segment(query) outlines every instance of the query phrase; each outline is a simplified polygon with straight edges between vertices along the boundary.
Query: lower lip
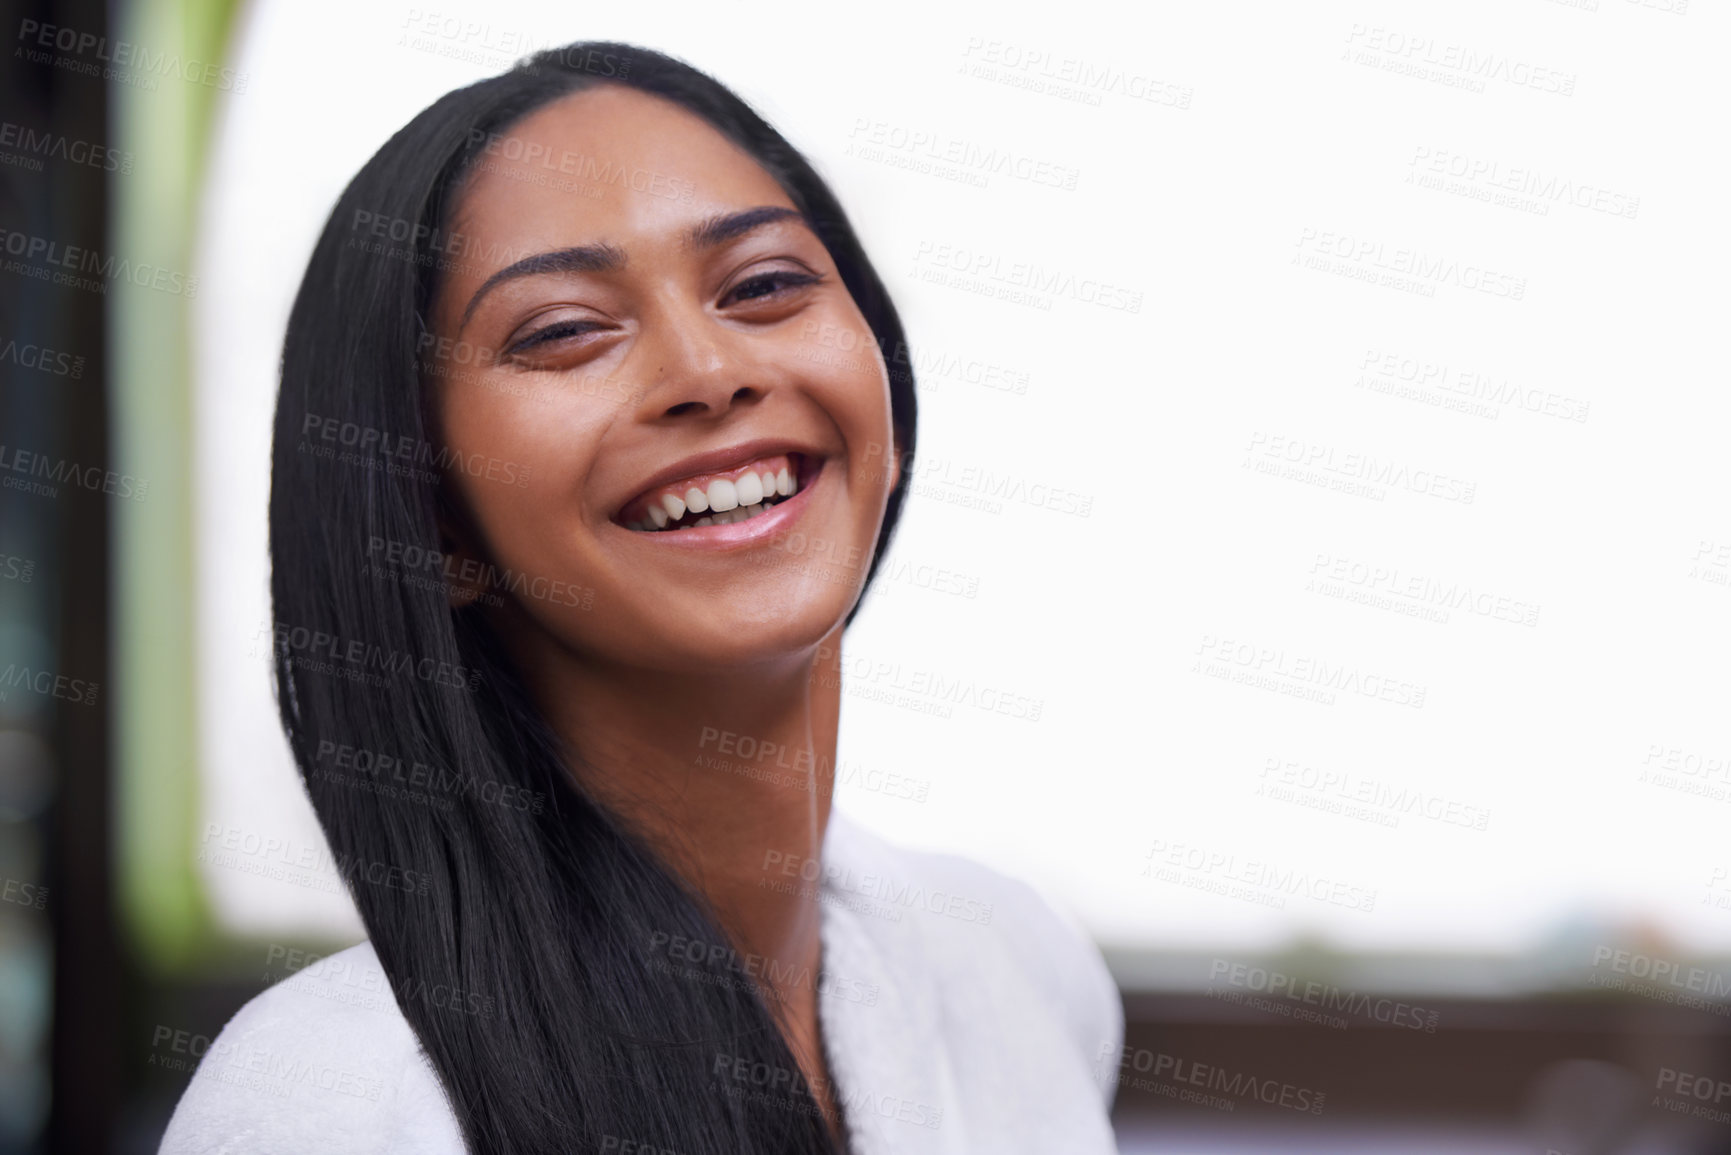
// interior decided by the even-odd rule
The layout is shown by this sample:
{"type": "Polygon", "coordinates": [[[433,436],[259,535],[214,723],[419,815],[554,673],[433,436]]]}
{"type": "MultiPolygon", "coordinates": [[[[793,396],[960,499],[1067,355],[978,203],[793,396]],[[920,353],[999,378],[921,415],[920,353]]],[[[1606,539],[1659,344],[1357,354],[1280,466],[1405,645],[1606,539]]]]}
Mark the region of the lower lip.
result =
{"type": "Polygon", "coordinates": [[[747,521],[720,525],[696,526],[680,530],[647,532],[624,529],[634,537],[684,548],[705,549],[726,549],[760,542],[787,531],[803,513],[811,493],[822,481],[828,468],[825,460],[801,491],[747,521]]]}

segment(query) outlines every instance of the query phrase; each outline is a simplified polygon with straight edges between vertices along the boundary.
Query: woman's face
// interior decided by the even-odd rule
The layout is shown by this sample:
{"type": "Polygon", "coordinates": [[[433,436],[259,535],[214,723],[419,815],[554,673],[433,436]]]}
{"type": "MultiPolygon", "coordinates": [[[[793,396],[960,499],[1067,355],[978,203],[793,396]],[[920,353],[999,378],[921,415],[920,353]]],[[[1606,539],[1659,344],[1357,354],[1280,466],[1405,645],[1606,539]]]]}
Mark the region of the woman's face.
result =
{"type": "Polygon", "coordinates": [[[600,663],[697,673],[806,652],[840,625],[860,594],[895,473],[887,371],[866,324],[823,245],[779,186],[752,158],[690,112],[633,90],[604,85],[551,103],[524,118],[483,151],[452,213],[424,362],[442,442],[463,464],[446,472],[455,512],[445,519],[446,549],[471,564],[446,566],[458,580],[493,567],[471,590],[505,599],[494,618],[523,658],[561,648],[600,663]]]}

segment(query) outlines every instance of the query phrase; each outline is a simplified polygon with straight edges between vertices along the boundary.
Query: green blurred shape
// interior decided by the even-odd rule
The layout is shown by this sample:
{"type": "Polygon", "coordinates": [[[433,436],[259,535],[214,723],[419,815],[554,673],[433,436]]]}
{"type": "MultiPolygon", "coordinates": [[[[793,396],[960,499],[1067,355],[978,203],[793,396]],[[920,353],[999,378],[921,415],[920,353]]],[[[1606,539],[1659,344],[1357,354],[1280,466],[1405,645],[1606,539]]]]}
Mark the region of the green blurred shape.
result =
{"type": "MultiPolygon", "coordinates": [[[[118,502],[115,590],[117,704],[116,860],[122,924],[132,937],[141,963],[159,973],[185,969],[216,936],[212,913],[194,862],[199,804],[199,758],[195,544],[193,539],[194,429],[189,297],[116,280],[111,286],[108,343],[117,469],[150,482],[146,500],[118,502]]],[[[218,102],[236,95],[167,71],[154,87],[112,83],[111,129],[116,145],[135,157],[133,172],[112,179],[110,246],[132,262],[191,274],[204,174],[218,102]]],[[[222,65],[240,6],[237,0],[141,0],[117,6],[111,37],[189,61],[222,65]]]]}

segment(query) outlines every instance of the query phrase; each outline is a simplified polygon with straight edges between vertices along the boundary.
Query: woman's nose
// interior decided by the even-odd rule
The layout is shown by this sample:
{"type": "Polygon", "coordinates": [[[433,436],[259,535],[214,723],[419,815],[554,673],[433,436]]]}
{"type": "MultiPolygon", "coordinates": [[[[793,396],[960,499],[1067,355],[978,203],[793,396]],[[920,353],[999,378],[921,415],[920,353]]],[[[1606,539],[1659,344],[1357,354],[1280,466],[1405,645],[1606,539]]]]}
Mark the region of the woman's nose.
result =
{"type": "Polygon", "coordinates": [[[766,380],[742,347],[746,339],[720,325],[699,310],[686,310],[677,315],[658,318],[657,332],[640,347],[645,374],[642,416],[649,420],[692,415],[720,416],[734,406],[759,400],[766,390],[766,380]]]}

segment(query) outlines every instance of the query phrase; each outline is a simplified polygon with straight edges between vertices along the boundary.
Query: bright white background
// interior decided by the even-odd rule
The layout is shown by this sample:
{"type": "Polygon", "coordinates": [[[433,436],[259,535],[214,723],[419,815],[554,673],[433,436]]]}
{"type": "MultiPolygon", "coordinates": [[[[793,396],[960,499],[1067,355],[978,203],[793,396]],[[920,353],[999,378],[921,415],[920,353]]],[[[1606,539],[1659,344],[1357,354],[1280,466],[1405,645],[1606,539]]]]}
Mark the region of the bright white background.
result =
{"type": "MultiPolygon", "coordinates": [[[[810,156],[841,197],[900,306],[922,365],[921,474],[880,593],[850,634],[848,655],[878,688],[936,676],[1041,701],[1038,722],[955,703],[948,718],[848,696],[841,739],[844,765],[929,780],[925,802],[850,788],[839,805],[894,839],[958,851],[1039,883],[1111,945],[1252,949],[1311,934],[1346,948],[1526,952],[1567,927],[1641,924],[1694,949],[1731,947],[1726,824],[1731,817],[1730,518],[1725,474],[1726,164],[1702,127],[1730,105],[1724,10],[1600,0],[1595,11],[1543,0],[1383,3],[996,6],[967,16],[935,3],[885,3],[842,17],[805,3],[440,4],[441,21],[400,5],[266,0],[244,22],[236,63],[250,83],[224,106],[202,215],[197,332],[205,821],[299,846],[322,844],[276,725],[265,664],[268,432],[282,328],[314,238],[341,187],[388,135],[443,91],[504,69],[520,48],[598,37],[630,40],[683,56],[737,89],[810,156]],[[1321,556],[1539,609],[1532,627],[1460,607],[1434,622],[1311,587],[1321,556]],[[1393,827],[1257,792],[1271,759],[1489,817],[1482,831],[1384,804],[1393,827]],[[1142,294],[1136,314],[1049,291],[1042,309],[919,278],[938,249],[1142,294]],[[1207,675],[1196,663],[1206,639],[1227,639],[1226,671],[1295,669],[1303,659],[1424,688],[1422,709],[1336,688],[1332,705],[1207,675]],[[1341,471],[1357,453],[1426,484],[1439,475],[1474,487],[1470,504],[1384,482],[1380,500],[1249,469],[1279,437],[1341,471]],[[1157,840],[1216,865],[1188,882],[1263,870],[1376,898],[1367,912],[1264,885],[1272,906],[1141,875],[1157,840]],[[1449,391],[1375,392],[1372,349],[1485,378],[1482,413],[1446,409],[1449,391]],[[1461,272],[1424,295],[1339,274],[1305,230],[1347,237],[1347,266],[1379,277],[1404,249],[1461,272]],[[1076,172],[1071,191],[987,169],[983,188],[935,170],[944,148],[1039,161],[1076,172]],[[1519,79],[1573,76],[1570,96],[1493,77],[1476,90],[1380,67],[1426,59],[1456,82],[1469,55],[1519,79]],[[1653,748],[1719,762],[1666,785],[1640,779],[1653,748]],[[1425,188],[1420,155],[1485,166],[1478,180],[1425,188]],[[1026,87],[1065,66],[1087,70],[1080,101],[1026,87]],[[1522,300],[1467,288],[1478,268],[1525,281],[1522,300]],[[1093,499],[1088,517],[1040,508],[1041,485],[1093,499]],[[976,583],[972,598],[920,587],[928,565],[976,583]],[[1491,202],[1493,179],[1534,182],[1519,207],[1491,202]],[[1022,396],[970,382],[984,366],[1027,383],[1022,396]],[[980,474],[1020,487],[1006,499],[974,488],[980,474]],[[1590,207],[1595,189],[1615,208],[1639,198],[1633,219],[1590,207]],[[875,125],[904,148],[861,152],[875,125]]],[[[346,899],[311,886],[216,867],[207,874],[224,920],[241,932],[362,934],[346,899]]],[[[1368,579],[1333,592],[1392,595],[1368,579]]]]}

